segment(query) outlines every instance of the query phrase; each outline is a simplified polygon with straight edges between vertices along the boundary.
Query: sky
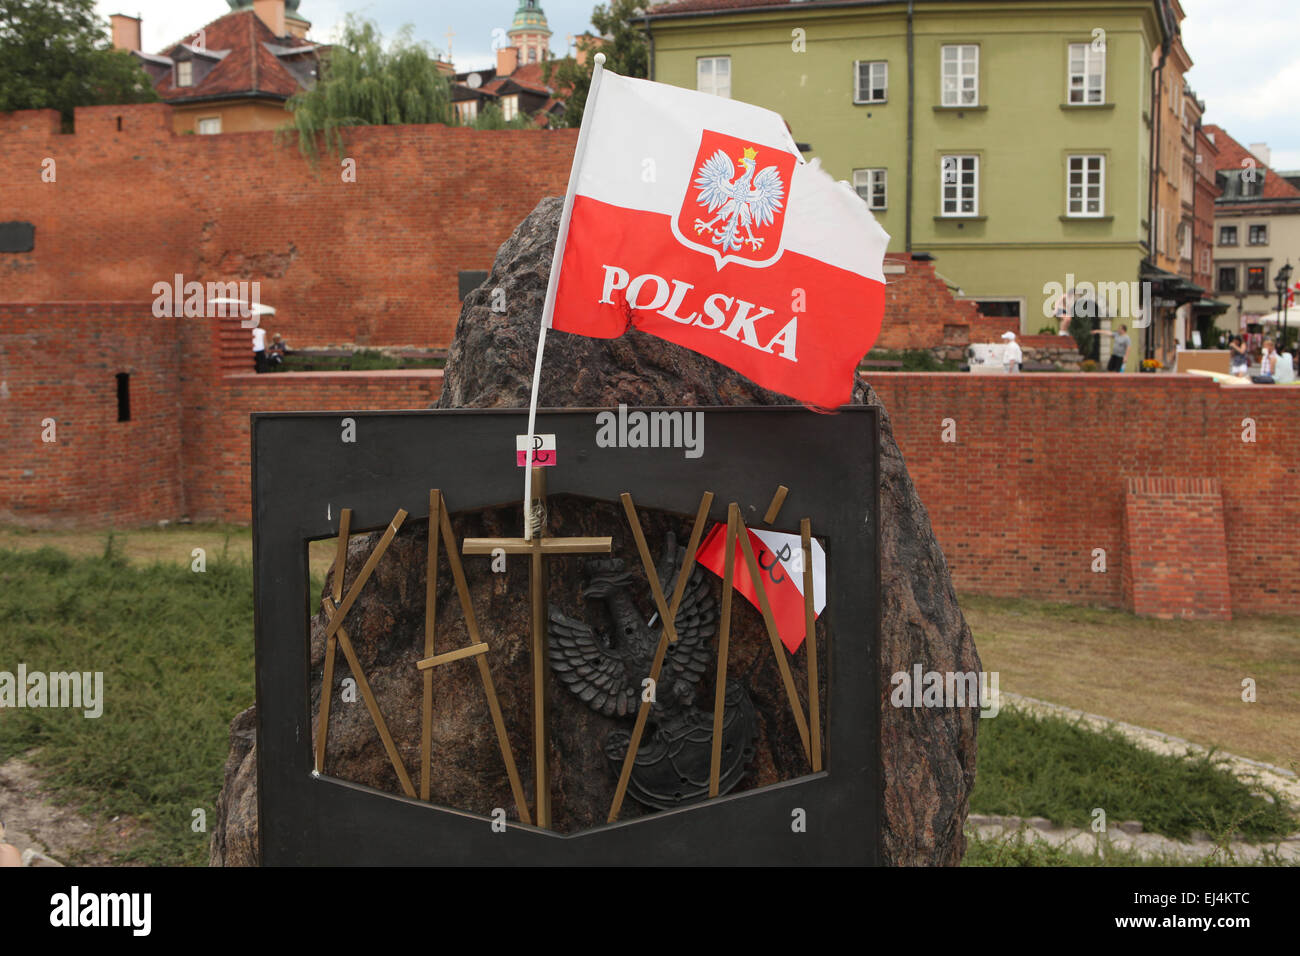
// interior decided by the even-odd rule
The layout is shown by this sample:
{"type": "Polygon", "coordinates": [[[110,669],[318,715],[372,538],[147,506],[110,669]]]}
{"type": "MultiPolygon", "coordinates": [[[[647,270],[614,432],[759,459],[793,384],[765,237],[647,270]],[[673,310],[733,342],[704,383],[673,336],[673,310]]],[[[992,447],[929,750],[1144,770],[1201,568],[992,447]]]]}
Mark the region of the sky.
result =
{"type": "MultiPolygon", "coordinates": [[[[1220,125],[1242,144],[1265,142],[1272,148],[1272,165],[1279,169],[1300,169],[1300,118],[1295,111],[1300,82],[1300,43],[1296,43],[1296,29],[1300,24],[1298,0],[1180,0],[1187,17],[1183,23],[1183,42],[1195,64],[1188,74],[1188,84],[1206,104],[1205,122],[1220,125]]],[[[386,37],[405,24],[413,25],[416,37],[445,55],[449,41],[458,70],[494,66],[494,32],[508,29],[519,0],[302,0],[299,13],[313,23],[312,38],[331,40],[349,10],[376,21],[386,37]]],[[[119,12],[142,16],[145,50],[157,51],[229,10],[226,0],[190,0],[182,5],[170,0],[96,0],[101,16],[119,12]]],[[[590,29],[590,13],[597,0],[541,0],[553,33],[551,50],[561,56],[565,51],[566,36],[590,29]]]]}

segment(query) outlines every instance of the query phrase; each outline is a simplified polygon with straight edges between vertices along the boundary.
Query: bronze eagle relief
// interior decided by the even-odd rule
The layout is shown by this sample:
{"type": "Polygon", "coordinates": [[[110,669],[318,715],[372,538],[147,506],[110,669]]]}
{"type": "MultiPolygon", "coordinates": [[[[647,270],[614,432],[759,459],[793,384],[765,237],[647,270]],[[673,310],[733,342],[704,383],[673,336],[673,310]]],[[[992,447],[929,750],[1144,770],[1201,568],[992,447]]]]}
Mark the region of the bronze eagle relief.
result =
{"type": "MultiPolygon", "coordinates": [[[[658,809],[670,809],[704,799],[708,795],[713,717],[693,704],[699,679],[713,671],[714,641],[719,619],[718,603],[706,570],[696,565],[690,573],[674,624],[678,640],[668,646],[657,687],[647,682],[660,636],[656,615],[645,622],[633,598],[632,587],[646,586],[639,575],[626,570],[622,558],[586,560],[586,579],[581,596],[604,600],[608,620],[596,625],[568,616],[553,604],[549,608],[549,660],[559,680],[586,705],[605,716],[634,718],[645,694],[653,694],[646,732],[637,753],[627,791],[641,804],[658,809]]],[[[740,782],[755,751],[757,720],[751,697],[740,681],[726,680],[719,793],[728,792],[740,782]]],[[[686,554],[669,531],[656,572],[664,594],[671,594],[686,554]]],[[[619,729],[608,736],[603,749],[615,776],[625,759],[631,734],[619,729]]]]}

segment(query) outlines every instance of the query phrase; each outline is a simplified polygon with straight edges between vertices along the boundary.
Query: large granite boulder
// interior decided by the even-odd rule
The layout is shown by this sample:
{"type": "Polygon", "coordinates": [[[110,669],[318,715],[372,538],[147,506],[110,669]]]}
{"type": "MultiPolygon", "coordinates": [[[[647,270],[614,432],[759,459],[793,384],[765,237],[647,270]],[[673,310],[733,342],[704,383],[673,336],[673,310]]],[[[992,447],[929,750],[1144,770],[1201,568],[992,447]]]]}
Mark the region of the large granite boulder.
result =
{"type": "MultiPolygon", "coordinates": [[[[889,704],[890,675],[919,663],[927,671],[979,671],[980,660],[955,598],[945,561],[882,410],[882,617],[881,636],[882,860],[897,865],[951,865],[960,861],[965,845],[962,829],[974,780],[978,710],[895,708],[889,704]]],[[[501,248],[488,281],[466,298],[448,360],[440,407],[527,407],[538,328],[560,211],[560,199],[544,199],[501,248]]],[[[792,404],[715,362],[633,329],[615,341],[553,333],[548,337],[540,400],[541,406],[792,404]]],[[[408,520],[349,615],[349,632],[409,772],[418,780],[420,678],[413,665],[422,648],[426,524],[408,520]]],[[[517,818],[475,667],[452,665],[435,669],[434,802],[486,814],[498,806],[517,818]]],[[[492,672],[530,806],[534,798],[531,779],[531,687],[526,630],[503,622],[527,622],[526,562],[510,561],[505,574],[493,574],[484,559],[470,559],[465,564],[475,609],[489,646],[492,672]]],[[[552,678],[551,768],[554,827],[566,832],[603,822],[614,783],[601,746],[610,730],[627,729],[629,722],[590,711],[552,678]]],[[[756,753],[737,792],[808,772],[759,615],[743,601],[736,601],[729,674],[747,683],[760,719],[756,753]]],[[[256,863],[256,748],[249,739],[250,710],[232,724],[232,748],[212,842],[213,865],[256,863]]],[[[362,704],[341,704],[336,688],[331,711],[327,773],[396,793],[401,788],[362,704]]],[[[552,534],[614,534],[615,553],[640,568],[618,507],[556,497],[549,511],[552,534]]],[[[551,600],[562,611],[601,626],[603,609],[579,595],[586,569],[579,559],[549,561],[551,600]]],[[[468,643],[444,553],[439,561],[439,650],[468,643]]],[[[456,537],[519,534],[519,516],[508,509],[455,515],[456,537]]],[[[691,522],[680,515],[643,513],[643,525],[656,556],[671,532],[684,541],[691,522]]],[[[349,547],[346,580],[353,580],[379,536],[358,536],[349,547]]],[[[313,620],[313,703],[318,703],[325,617],[313,620]]],[[[880,405],[870,386],[857,384],[853,403],[880,405]]],[[[696,703],[711,710],[712,680],[700,682],[696,703]]],[[[797,687],[806,688],[805,654],[792,661],[797,687]]],[[[646,812],[630,799],[624,803],[623,819],[646,812]]],[[[652,612],[647,593],[633,595],[647,619],[652,612]]],[[[335,683],[349,674],[340,656],[335,683]]]]}

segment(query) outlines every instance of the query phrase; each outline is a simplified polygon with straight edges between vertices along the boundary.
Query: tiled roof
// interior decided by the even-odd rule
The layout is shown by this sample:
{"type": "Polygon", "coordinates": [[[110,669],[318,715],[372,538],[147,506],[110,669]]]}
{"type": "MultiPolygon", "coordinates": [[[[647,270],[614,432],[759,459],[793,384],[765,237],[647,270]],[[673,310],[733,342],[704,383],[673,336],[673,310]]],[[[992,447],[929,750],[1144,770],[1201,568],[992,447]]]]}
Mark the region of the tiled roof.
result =
{"type": "Polygon", "coordinates": [[[1258,197],[1253,197],[1255,201],[1271,199],[1300,199],[1300,190],[1270,168],[1261,163],[1248,149],[1238,142],[1217,125],[1207,124],[1202,128],[1213,137],[1214,144],[1218,151],[1215,166],[1218,171],[1233,171],[1240,172],[1243,168],[1243,160],[1252,159],[1264,174],[1263,187],[1258,197]]]}
{"type": "MultiPolygon", "coordinates": [[[[789,0],[679,0],[651,7],[648,12],[651,18],[685,13],[706,12],[723,12],[754,8],[796,6],[805,7],[817,5],[818,0],[805,0],[801,2],[789,0]]],[[[863,0],[864,4],[873,0],[863,0]]],[[[884,0],[875,0],[875,2],[884,2],[884,0]]]]}
{"type": "MultiPolygon", "coordinates": [[[[230,13],[212,22],[163,51],[162,55],[174,59],[202,35],[204,49],[221,58],[193,86],[179,87],[175,85],[173,72],[168,69],[154,85],[163,101],[175,102],[216,96],[260,93],[277,98],[286,98],[306,88],[306,84],[281,60],[281,56],[294,57],[297,49],[311,58],[316,56],[316,45],[309,41],[291,36],[277,37],[252,10],[248,9],[230,13]]],[[[202,52],[194,51],[196,57],[202,57],[202,52]]]]}

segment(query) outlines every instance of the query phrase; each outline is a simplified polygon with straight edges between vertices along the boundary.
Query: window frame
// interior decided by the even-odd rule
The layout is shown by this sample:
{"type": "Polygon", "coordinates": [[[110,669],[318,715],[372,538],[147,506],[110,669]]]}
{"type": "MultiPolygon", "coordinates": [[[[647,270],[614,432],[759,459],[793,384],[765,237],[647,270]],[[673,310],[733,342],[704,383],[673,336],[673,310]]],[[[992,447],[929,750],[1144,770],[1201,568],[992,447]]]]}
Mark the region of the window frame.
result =
{"type": "Polygon", "coordinates": [[[981,105],[980,94],[980,45],[976,43],[941,44],[940,57],[940,104],[942,108],[961,109],[971,109],[981,105]],[[948,90],[945,85],[946,67],[948,63],[948,52],[951,50],[957,51],[956,61],[956,86],[953,91],[954,101],[948,102],[948,90]],[[973,101],[966,103],[961,102],[963,90],[962,81],[965,76],[962,69],[967,62],[974,64],[969,74],[973,79],[973,101]],[[963,55],[966,50],[973,51],[973,55],[968,59],[963,55]]]}
{"type": "Polygon", "coordinates": [[[1238,227],[1235,225],[1220,225],[1217,246],[1224,246],[1235,247],[1239,245],[1238,232],[1238,227]],[[1224,236],[1227,230],[1231,230],[1233,238],[1231,242],[1225,241],[1224,236]]]}
{"type": "Polygon", "coordinates": [[[222,117],[219,115],[215,116],[209,116],[196,119],[195,130],[196,135],[220,135],[222,131],[222,117]],[[203,124],[216,122],[216,130],[206,131],[203,130],[203,124]]]}
{"type": "Polygon", "coordinates": [[[1247,227],[1247,245],[1252,246],[1265,246],[1269,245],[1269,238],[1268,223],[1262,224],[1249,224],[1247,227]],[[1263,238],[1259,241],[1255,240],[1255,230],[1262,230],[1263,238]]]}
{"type": "Polygon", "coordinates": [[[1247,263],[1245,269],[1245,276],[1244,291],[1248,294],[1269,294],[1269,283],[1268,266],[1261,264],[1251,264],[1247,263]],[[1251,283],[1251,274],[1257,270],[1261,278],[1258,288],[1252,288],[1251,283]]]}
{"type": "Polygon", "coordinates": [[[179,61],[175,64],[176,68],[174,80],[176,88],[191,88],[194,86],[193,67],[193,61],[188,59],[179,61]],[[185,77],[182,79],[182,68],[185,68],[185,77]]]}
{"type": "Polygon", "coordinates": [[[1216,290],[1220,292],[1236,293],[1240,290],[1238,281],[1240,277],[1238,267],[1236,263],[1230,264],[1220,264],[1216,265],[1216,273],[1215,278],[1216,290]],[[1231,286],[1223,285],[1222,281],[1225,273],[1230,273],[1232,277],[1231,286]]]}
{"type": "Polygon", "coordinates": [[[888,188],[887,167],[869,167],[852,170],[852,184],[855,191],[866,203],[869,210],[874,211],[883,211],[888,209],[888,188]],[[865,186],[867,190],[867,196],[862,194],[858,179],[860,173],[866,174],[865,186]],[[883,202],[879,205],[875,205],[876,185],[880,185],[883,196],[883,202]]]}
{"type": "Polygon", "coordinates": [[[730,55],[697,56],[697,91],[729,99],[731,98],[731,84],[732,76],[730,55]],[[717,65],[722,62],[726,63],[727,71],[726,94],[719,92],[717,79],[718,75],[717,65]],[[711,66],[710,76],[712,89],[704,89],[702,82],[702,66],[707,61],[711,66]]]}
{"type": "Polygon", "coordinates": [[[519,98],[518,94],[509,94],[501,98],[501,106],[504,120],[508,123],[520,115],[519,98]]]}
{"type": "Polygon", "coordinates": [[[1067,43],[1066,96],[1066,104],[1072,106],[1104,106],[1106,102],[1106,50],[1093,50],[1091,42],[1067,43]],[[1089,90],[1088,81],[1090,74],[1090,66],[1093,60],[1100,60],[1098,73],[1100,82],[1097,92],[1099,97],[1094,103],[1088,99],[1089,90]],[[1073,68],[1076,47],[1081,47],[1083,54],[1083,72],[1077,75],[1073,68]],[[1082,84],[1078,90],[1082,95],[1082,99],[1076,102],[1072,97],[1076,91],[1072,84],[1076,76],[1082,76],[1082,84]]]}
{"type": "Polygon", "coordinates": [[[1106,155],[1102,153],[1069,153],[1066,157],[1066,217],[1074,219],[1086,219],[1103,218],[1107,215],[1105,197],[1106,175],[1106,155]],[[1086,208],[1091,199],[1088,192],[1091,187],[1087,180],[1089,172],[1088,160],[1098,160],[1098,179],[1096,200],[1098,205],[1097,212],[1088,212],[1086,208]],[[1083,192],[1078,200],[1079,212],[1072,211],[1072,204],[1077,201],[1071,197],[1071,191],[1074,185],[1072,178],[1074,174],[1073,165],[1076,160],[1083,160],[1081,187],[1083,192]]]}
{"type": "Polygon", "coordinates": [[[945,218],[977,218],[980,214],[980,198],[979,194],[980,176],[980,155],[976,153],[957,153],[940,155],[940,217],[945,218]],[[970,185],[971,193],[972,211],[962,211],[961,206],[963,201],[962,190],[965,186],[961,181],[964,160],[972,160],[971,169],[973,181],[970,185]],[[949,184],[944,179],[947,159],[957,159],[957,182],[949,184]],[[948,201],[947,189],[951,184],[957,188],[954,200],[957,208],[952,212],[946,211],[945,206],[948,201]]]}
{"type": "Polygon", "coordinates": [[[888,60],[854,60],[853,89],[854,97],[853,102],[860,105],[871,104],[880,104],[888,102],[888,60]],[[861,77],[861,66],[872,68],[879,66],[885,73],[881,84],[882,96],[877,99],[872,95],[875,89],[875,84],[872,78],[873,69],[868,70],[868,98],[862,98],[861,77]]]}

